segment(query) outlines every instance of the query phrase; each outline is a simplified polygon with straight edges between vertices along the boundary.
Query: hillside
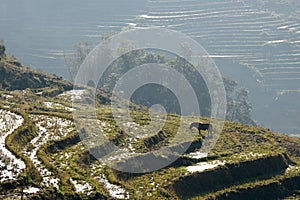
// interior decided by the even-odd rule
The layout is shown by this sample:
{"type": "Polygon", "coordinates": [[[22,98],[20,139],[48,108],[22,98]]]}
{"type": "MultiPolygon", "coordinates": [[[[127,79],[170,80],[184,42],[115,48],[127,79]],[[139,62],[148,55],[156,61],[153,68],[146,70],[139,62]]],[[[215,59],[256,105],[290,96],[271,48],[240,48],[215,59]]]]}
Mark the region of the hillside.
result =
{"type": "Polygon", "coordinates": [[[299,9],[297,9],[300,4],[293,1],[267,0],[246,0],[226,1],[214,0],[209,2],[204,0],[177,2],[170,0],[162,1],[158,0],[154,0],[149,3],[149,14],[140,16],[141,24],[152,26],[162,26],[181,31],[195,38],[208,52],[215,60],[223,65],[227,63],[232,67],[233,63],[238,63],[242,66],[250,68],[258,82],[265,87],[274,90],[295,90],[299,89],[299,84],[297,75],[299,63],[299,9]]]}
{"type": "Polygon", "coordinates": [[[52,75],[37,71],[34,71],[28,68],[23,66],[16,58],[8,56],[5,52],[5,46],[0,43],[0,76],[1,82],[0,87],[3,90],[23,90],[27,88],[36,89],[49,87],[47,88],[56,88],[61,91],[73,89],[73,85],[70,82],[62,80],[62,78],[55,75],[52,75]]]}
{"type": "Polygon", "coordinates": [[[252,115],[255,120],[266,127],[270,127],[278,132],[282,132],[296,134],[299,132],[299,119],[297,118],[300,106],[297,103],[300,95],[299,66],[300,62],[299,51],[300,32],[299,9],[299,1],[293,0],[215,0],[208,1],[204,0],[175,1],[173,0],[150,0],[148,6],[148,13],[140,16],[138,23],[144,26],[155,26],[164,27],[183,32],[199,42],[213,59],[224,75],[237,81],[240,85],[244,85],[250,92],[250,96],[253,107],[253,111],[252,115]],[[288,117],[282,115],[287,112],[288,117]],[[278,120],[283,124],[277,124],[278,120]]]}
{"type": "MultiPolygon", "coordinates": [[[[72,90],[72,84],[51,75],[32,71],[13,60],[6,55],[2,55],[1,60],[2,65],[1,69],[6,73],[3,79],[0,95],[0,199],[174,199],[300,199],[300,140],[272,132],[267,129],[247,126],[227,121],[215,148],[207,155],[200,154],[199,149],[203,143],[202,138],[196,137],[191,141],[181,141],[179,145],[185,142],[192,142],[191,148],[173,164],[154,172],[143,174],[135,174],[120,172],[112,169],[102,162],[107,148],[104,144],[95,148],[101,153],[99,161],[93,157],[80,139],[73,117],[72,97],[80,99],[80,94],[90,92],[87,88],[72,90]],[[19,89],[15,84],[18,79],[13,78],[15,74],[32,87],[26,88],[21,84],[19,89]],[[48,94],[49,88],[61,88],[60,92],[48,94]]],[[[150,150],[160,148],[173,138],[177,128],[180,116],[172,114],[168,115],[168,121],[160,133],[139,138],[120,130],[113,118],[110,107],[105,104],[110,95],[102,92],[99,97],[96,113],[96,122],[110,140],[127,153],[107,158],[121,166],[126,162],[134,164],[137,156],[152,156],[150,150]],[[122,162],[117,161],[122,157],[122,162]]],[[[129,128],[133,128],[138,124],[147,124],[150,119],[148,113],[135,106],[131,116],[135,119],[135,123],[124,122],[129,128]]],[[[182,117],[185,123],[200,119],[193,117],[182,117]]],[[[157,112],[157,122],[154,118],[154,123],[159,123],[160,117],[157,112]]],[[[205,123],[210,119],[200,118],[205,123]]]]}

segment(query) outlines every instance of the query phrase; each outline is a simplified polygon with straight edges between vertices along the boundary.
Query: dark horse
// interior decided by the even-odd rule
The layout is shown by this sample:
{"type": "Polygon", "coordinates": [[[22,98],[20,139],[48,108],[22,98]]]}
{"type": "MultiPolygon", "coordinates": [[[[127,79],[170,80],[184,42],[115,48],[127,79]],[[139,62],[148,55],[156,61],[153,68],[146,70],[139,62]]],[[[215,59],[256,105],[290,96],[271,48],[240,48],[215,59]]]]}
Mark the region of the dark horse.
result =
{"type": "Polygon", "coordinates": [[[204,140],[205,136],[201,134],[201,130],[207,130],[208,132],[208,136],[211,136],[212,129],[212,125],[210,124],[204,124],[197,122],[193,122],[192,124],[191,122],[190,129],[192,129],[194,127],[198,129],[199,133],[202,137],[204,140]]]}

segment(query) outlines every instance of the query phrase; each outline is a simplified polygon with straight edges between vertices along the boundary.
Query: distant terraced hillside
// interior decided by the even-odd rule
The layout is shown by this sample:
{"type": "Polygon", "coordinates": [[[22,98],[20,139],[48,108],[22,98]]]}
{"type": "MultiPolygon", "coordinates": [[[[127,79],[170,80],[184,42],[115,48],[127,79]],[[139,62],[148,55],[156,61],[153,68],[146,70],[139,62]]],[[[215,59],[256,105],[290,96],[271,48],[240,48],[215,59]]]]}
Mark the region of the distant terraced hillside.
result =
{"type": "MultiPolygon", "coordinates": [[[[151,0],[148,5],[150,12],[146,15],[140,16],[141,24],[158,26],[162,26],[181,31],[191,36],[200,42],[213,58],[217,60],[221,60],[222,65],[226,65],[226,60],[230,60],[238,63],[250,68],[255,72],[256,78],[262,85],[274,90],[283,90],[298,91],[300,83],[299,77],[300,69],[300,21],[299,17],[289,17],[281,13],[277,14],[271,7],[271,2],[269,7],[264,7],[260,4],[241,0],[228,1],[218,0],[208,1],[202,0],[180,1],[168,0],[164,1],[158,0],[151,0]]],[[[294,4],[285,3],[293,7],[294,4]]],[[[231,67],[232,63],[225,67],[231,67]]]]}

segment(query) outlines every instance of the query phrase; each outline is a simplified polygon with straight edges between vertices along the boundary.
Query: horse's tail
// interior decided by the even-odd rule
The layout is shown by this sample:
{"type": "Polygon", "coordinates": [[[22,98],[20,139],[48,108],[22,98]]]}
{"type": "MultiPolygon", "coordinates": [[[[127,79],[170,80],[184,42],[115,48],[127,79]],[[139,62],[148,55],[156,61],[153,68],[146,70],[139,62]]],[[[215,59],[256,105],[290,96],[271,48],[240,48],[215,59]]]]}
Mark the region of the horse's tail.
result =
{"type": "Polygon", "coordinates": [[[208,136],[211,137],[212,137],[212,134],[213,128],[212,124],[209,124],[208,131],[208,136]]]}
{"type": "Polygon", "coordinates": [[[212,124],[209,124],[209,130],[212,131],[213,129],[213,128],[212,124]]]}
{"type": "Polygon", "coordinates": [[[191,123],[189,129],[192,129],[194,127],[194,123],[191,123]]]}

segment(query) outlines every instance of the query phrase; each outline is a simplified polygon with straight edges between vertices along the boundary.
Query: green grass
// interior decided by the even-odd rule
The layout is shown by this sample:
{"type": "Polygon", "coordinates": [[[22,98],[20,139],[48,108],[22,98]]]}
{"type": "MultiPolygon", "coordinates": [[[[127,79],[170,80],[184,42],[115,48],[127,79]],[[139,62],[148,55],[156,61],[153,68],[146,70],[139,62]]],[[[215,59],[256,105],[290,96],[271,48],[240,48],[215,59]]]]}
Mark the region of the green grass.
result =
{"type": "Polygon", "coordinates": [[[41,177],[39,173],[30,160],[22,154],[23,147],[32,139],[37,135],[37,128],[32,122],[29,117],[29,116],[24,113],[20,112],[16,113],[20,115],[24,118],[24,121],[22,125],[18,128],[10,135],[7,137],[6,142],[6,146],[16,157],[21,159],[25,162],[26,166],[26,168],[24,172],[20,174],[20,178],[21,182],[25,185],[30,184],[39,185],[40,180],[41,182],[41,177]]]}
{"type": "MultiPolygon", "coordinates": [[[[180,199],[180,197],[171,186],[181,178],[192,176],[181,163],[154,172],[143,174],[131,174],[118,172],[106,166],[93,170],[92,166],[101,163],[92,158],[88,151],[78,139],[78,131],[74,131],[67,136],[56,141],[50,141],[38,151],[38,157],[47,168],[61,179],[60,191],[54,191],[50,188],[45,188],[39,195],[46,198],[51,196],[51,192],[56,194],[79,198],[88,199],[85,194],[75,194],[75,188],[70,182],[71,177],[81,183],[88,182],[93,188],[93,194],[109,198],[109,194],[102,184],[95,180],[93,176],[100,176],[104,174],[110,182],[120,186],[128,191],[132,199],[180,199]],[[66,153],[71,157],[65,157],[66,153]]],[[[237,166],[242,162],[251,162],[264,157],[279,155],[289,157],[291,164],[300,166],[300,157],[297,150],[300,145],[299,139],[291,138],[285,135],[273,133],[263,128],[247,126],[231,122],[226,122],[223,131],[207,159],[190,159],[191,164],[203,161],[224,160],[230,165],[237,166]]],[[[46,108],[43,102],[48,101],[71,107],[71,103],[57,97],[53,98],[49,97],[45,98],[38,96],[33,92],[28,91],[24,95],[21,91],[8,92],[14,97],[8,104],[4,99],[0,99],[1,108],[5,105],[10,105],[10,110],[22,115],[25,120],[23,125],[7,138],[6,144],[9,149],[26,163],[27,168],[20,176],[19,180],[13,183],[18,190],[19,184],[39,186],[41,177],[30,160],[21,153],[22,149],[37,135],[37,128],[27,115],[43,115],[59,117],[73,121],[72,113],[58,108],[46,108]],[[31,98],[35,101],[27,101],[31,98]]],[[[164,118],[158,113],[152,122],[158,130],[162,130],[163,134],[159,136],[158,131],[150,131],[134,142],[128,140],[133,136],[128,132],[123,133],[115,121],[110,107],[104,105],[96,107],[97,119],[106,124],[104,129],[107,139],[122,147],[128,147],[130,143],[137,153],[144,153],[155,149],[159,149],[171,141],[175,145],[183,142],[202,141],[196,131],[187,133],[188,127],[191,122],[198,121],[208,123],[211,119],[189,116],[183,117],[172,114],[167,115],[166,123],[160,128],[160,118],[164,118]],[[185,129],[179,131],[178,127],[181,120],[185,129]]],[[[212,199],[226,195],[233,195],[244,194],[248,192],[255,195],[255,191],[268,191],[269,187],[277,188],[278,185],[283,184],[287,190],[300,175],[299,169],[295,167],[283,174],[275,174],[271,176],[250,178],[227,185],[203,194],[189,197],[193,199],[212,199]]],[[[139,107],[133,107],[130,116],[138,126],[147,126],[150,122],[150,116],[146,109],[139,107]]],[[[120,122],[125,123],[132,120],[123,116],[120,122]]],[[[286,191],[287,196],[291,195],[286,191]]]]}

